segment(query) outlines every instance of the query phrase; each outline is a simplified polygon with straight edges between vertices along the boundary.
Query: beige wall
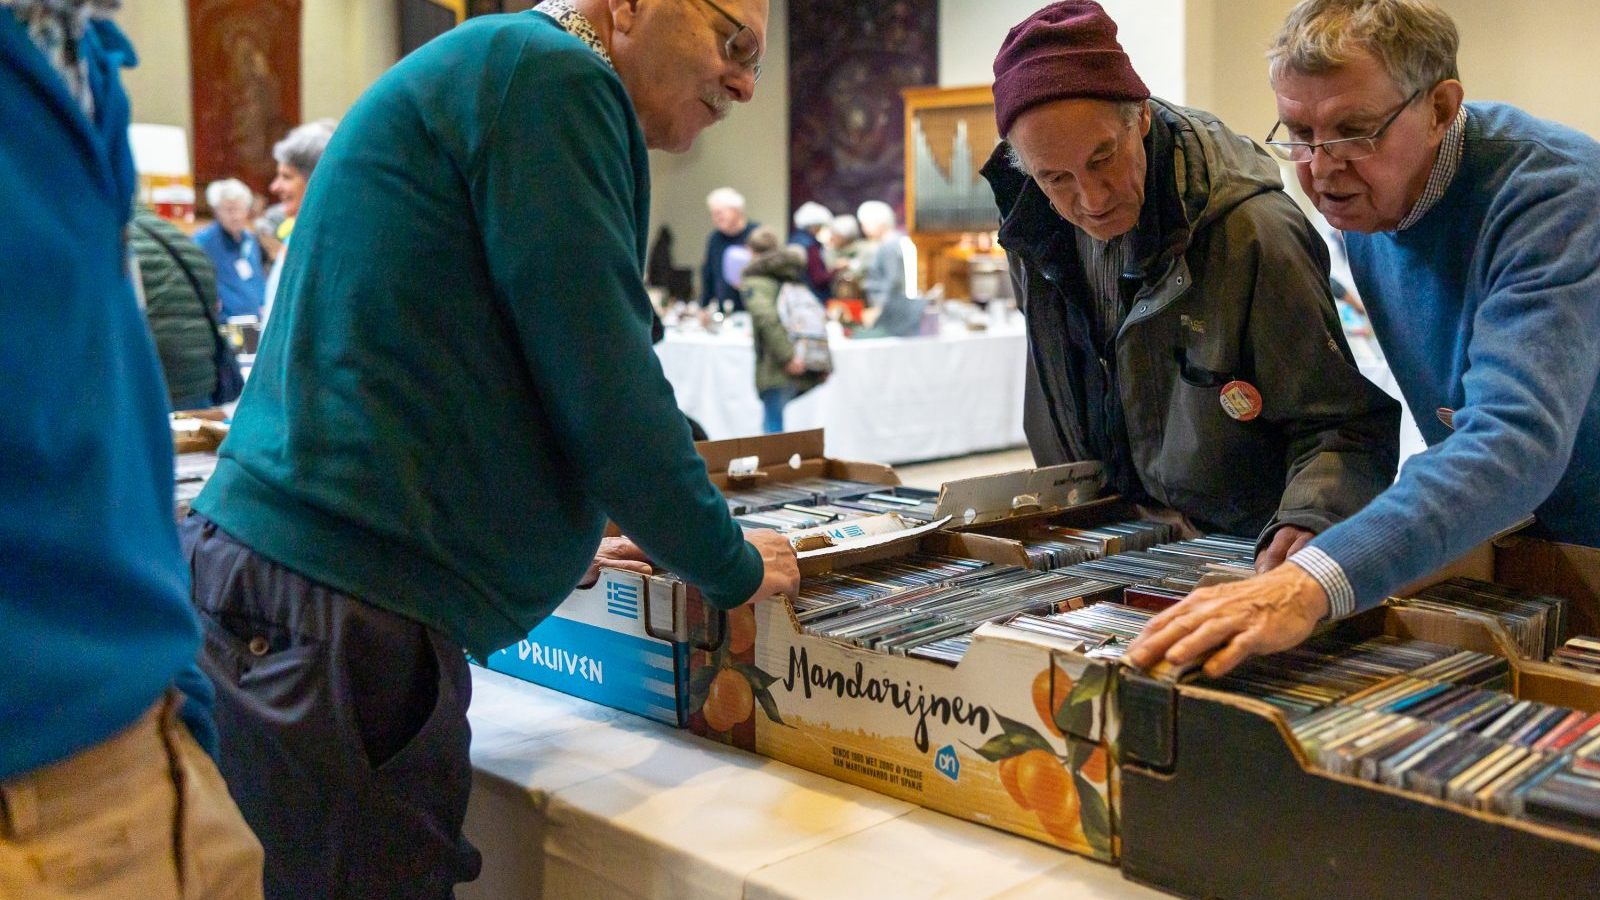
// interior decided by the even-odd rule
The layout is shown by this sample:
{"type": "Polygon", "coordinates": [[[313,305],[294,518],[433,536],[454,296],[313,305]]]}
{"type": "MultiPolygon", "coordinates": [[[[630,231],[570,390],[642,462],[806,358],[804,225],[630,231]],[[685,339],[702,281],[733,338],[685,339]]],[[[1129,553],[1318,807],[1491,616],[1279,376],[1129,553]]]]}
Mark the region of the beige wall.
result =
{"type": "MultiPolygon", "coordinates": [[[[1459,61],[1468,99],[1502,100],[1600,137],[1600,56],[1593,51],[1592,38],[1600,32],[1600,5],[1584,0],[1542,0],[1536,5],[1507,4],[1499,0],[1437,0],[1455,20],[1462,39],[1459,61]]],[[[1266,75],[1265,51],[1282,20],[1294,4],[1293,0],[1189,0],[1186,71],[1191,104],[1213,111],[1237,130],[1260,140],[1277,119],[1266,75]]]]}
{"type": "Polygon", "coordinates": [[[731,186],[745,195],[749,217],[788,235],[788,0],[770,0],[767,46],[762,77],[752,102],[738,105],[728,119],[704,131],[689,152],[677,155],[654,150],[649,156],[652,180],[651,237],[660,225],[669,225],[675,237],[674,265],[698,269],[711,226],[704,197],[716,187],[731,186]]]}
{"type": "MultiPolygon", "coordinates": [[[[1045,5],[1044,0],[939,0],[939,84],[945,87],[992,83],[992,61],[1010,28],[1045,5]]],[[[1100,0],[1118,26],[1119,39],[1145,84],[1157,95],[1183,103],[1186,96],[1184,53],[1185,0],[1100,0]]]]}
{"type": "MultiPolygon", "coordinates": [[[[398,43],[398,24],[395,0],[304,0],[302,7],[302,55],[301,88],[302,117],[307,120],[328,116],[340,117],[358,95],[395,61],[398,43]]],[[[125,76],[135,121],[192,127],[192,102],[186,0],[139,0],[125,4],[116,20],[133,41],[140,57],[140,66],[125,76]]]]}

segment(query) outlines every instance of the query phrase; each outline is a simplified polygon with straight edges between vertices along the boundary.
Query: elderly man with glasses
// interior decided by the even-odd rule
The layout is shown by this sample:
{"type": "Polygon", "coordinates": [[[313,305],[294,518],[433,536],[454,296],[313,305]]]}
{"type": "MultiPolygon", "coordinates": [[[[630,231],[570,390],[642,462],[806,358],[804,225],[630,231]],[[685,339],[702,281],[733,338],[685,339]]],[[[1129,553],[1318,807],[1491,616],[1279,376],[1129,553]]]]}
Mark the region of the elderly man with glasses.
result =
{"type": "Polygon", "coordinates": [[[1156,618],[1128,655],[1134,664],[1188,663],[1215,649],[1204,668],[1219,675],[1250,655],[1286,649],[1304,639],[1319,621],[1349,616],[1532,514],[1534,534],[1589,547],[1600,543],[1600,144],[1571,129],[1499,103],[1465,103],[1456,65],[1457,31],[1448,16],[1428,0],[1305,0],[1291,12],[1269,55],[1280,118],[1267,143],[1296,166],[1301,185],[1331,224],[1345,231],[1352,271],[1382,347],[1430,449],[1407,462],[1397,482],[1364,511],[1319,536],[1276,571],[1234,584],[1202,590],[1156,618]]]}
{"type": "Polygon", "coordinates": [[[599,562],[647,570],[651,559],[699,586],[710,603],[726,608],[798,586],[798,569],[786,539],[770,532],[744,536],[708,477],[650,345],[651,313],[642,278],[650,188],[647,148],[680,151],[756,89],[767,15],[767,0],[552,0],[529,12],[471,20],[408,56],[376,82],[345,116],[311,179],[272,319],[214,475],[182,531],[206,638],[203,665],[216,687],[223,774],[265,848],[269,897],[445,897],[479,871],[479,855],[461,833],[471,779],[467,714],[471,682],[462,647],[481,658],[526,636],[599,562]],[[600,539],[607,519],[639,543],[600,539]]]}
{"type": "Polygon", "coordinates": [[[1200,529],[1259,537],[1258,567],[1272,568],[1305,542],[1361,508],[1393,479],[1399,406],[1361,376],[1350,356],[1331,301],[1325,245],[1286,193],[1274,161],[1207,113],[1152,98],[1115,39],[1116,26],[1097,3],[1069,0],[1045,7],[1011,31],[995,62],[996,113],[1005,141],[983,170],[1002,208],[1000,233],[1027,318],[1030,350],[1025,423],[1031,449],[1040,465],[1083,459],[1105,460],[1113,489],[1126,498],[1174,512],[1200,529]]]}

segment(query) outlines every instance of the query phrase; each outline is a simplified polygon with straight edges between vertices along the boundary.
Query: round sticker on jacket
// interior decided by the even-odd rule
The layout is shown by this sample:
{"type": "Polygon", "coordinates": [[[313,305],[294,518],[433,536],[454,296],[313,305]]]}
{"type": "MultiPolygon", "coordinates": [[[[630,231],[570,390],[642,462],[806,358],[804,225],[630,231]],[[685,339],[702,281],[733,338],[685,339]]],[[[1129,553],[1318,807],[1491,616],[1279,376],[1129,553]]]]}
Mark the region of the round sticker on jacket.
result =
{"type": "Polygon", "coordinates": [[[1262,396],[1256,388],[1246,381],[1237,380],[1226,383],[1220,390],[1219,397],[1222,406],[1227,415],[1238,421],[1247,422],[1259,416],[1263,408],[1262,396]]]}

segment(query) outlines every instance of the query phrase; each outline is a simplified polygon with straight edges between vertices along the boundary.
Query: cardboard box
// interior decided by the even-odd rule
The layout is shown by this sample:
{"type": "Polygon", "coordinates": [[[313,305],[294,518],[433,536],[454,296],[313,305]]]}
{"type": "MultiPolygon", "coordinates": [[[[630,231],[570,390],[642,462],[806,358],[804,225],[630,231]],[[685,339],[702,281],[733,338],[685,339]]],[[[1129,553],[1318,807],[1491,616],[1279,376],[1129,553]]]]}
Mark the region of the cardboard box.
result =
{"type": "Polygon", "coordinates": [[[604,569],[593,587],[577,590],[519,643],[493,653],[483,663],[487,668],[566,693],[680,728],[686,721],[687,680],[684,676],[689,646],[680,636],[688,592],[684,584],[671,576],[646,576],[620,570],[604,569]]]}
{"type": "MultiPolygon", "coordinates": [[[[706,615],[697,590],[665,572],[649,578],[623,571],[606,569],[592,588],[576,590],[521,642],[492,654],[482,663],[489,669],[680,728],[687,722],[689,650],[721,640],[721,618],[706,615]],[[691,632],[690,609],[700,610],[695,616],[698,627],[691,632]]],[[[697,444],[717,486],[781,482],[820,476],[895,485],[900,482],[889,466],[836,460],[822,456],[822,430],[697,444]],[[733,459],[757,457],[760,474],[742,481],[727,474],[733,459]]]]}
{"type": "MultiPolygon", "coordinates": [[[[1006,830],[1108,862],[1116,859],[1117,826],[1113,810],[1116,776],[1105,739],[1108,668],[1044,637],[983,625],[958,666],[879,652],[802,632],[786,599],[775,598],[727,613],[723,639],[691,654],[690,727],[698,734],[939,811],[1006,830]]],[[[925,528],[868,548],[847,549],[801,559],[804,576],[921,549],[1016,565],[1019,551],[1014,543],[984,536],[937,533],[925,528]]]]}
{"type": "MultiPolygon", "coordinates": [[[[1125,877],[1191,897],[1542,897],[1590,893],[1600,881],[1600,839],[1531,822],[1465,809],[1430,798],[1313,768],[1278,710],[1263,702],[1190,684],[1172,684],[1126,670],[1118,673],[1117,706],[1120,710],[1122,866],[1125,877]]],[[[1431,610],[1384,608],[1352,621],[1351,627],[1423,639],[1510,657],[1515,696],[1600,711],[1600,678],[1516,658],[1508,636],[1483,621],[1431,610]]]]}
{"type": "Polygon", "coordinates": [[[817,477],[852,480],[887,485],[900,485],[900,480],[891,467],[882,464],[831,459],[823,455],[824,433],[822,429],[698,443],[696,447],[706,463],[711,481],[721,489],[732,490],[817,477]],[[758,461],[754,474],[742,476],[730,475],[730,465],[736,461],[754,457],[758,461]]]}

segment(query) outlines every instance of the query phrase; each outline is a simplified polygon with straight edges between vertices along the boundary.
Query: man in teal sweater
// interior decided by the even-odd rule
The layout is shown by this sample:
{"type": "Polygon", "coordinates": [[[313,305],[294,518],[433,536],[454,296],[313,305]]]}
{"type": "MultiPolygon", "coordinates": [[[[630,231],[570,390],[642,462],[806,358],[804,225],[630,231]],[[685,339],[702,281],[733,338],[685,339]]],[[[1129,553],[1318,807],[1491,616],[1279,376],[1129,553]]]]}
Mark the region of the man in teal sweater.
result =
{"type": "Polygon", "coordinates": [[[222,769],[266,849],[269,896],[441,897],[478,872],[478,855],[460,834],[470,783],[466,713],[471,686],[461,647],[480,657],[521,638],[580,582],[610,519],[653,560],[700,587],[710,603],[726,608],[798,586],[794,555],[782,537],[741,534],[709,478],[650,346],[651,313],[642,282],[649,195],[647,147],[678,151],[755,90],[767,13],[767,0],[674,0],[652,4],[556,0],[528,13],[475,19],[414,52],[382,77],[347,113],[312,177],[272,319],[217,468],[183,534],[195,572],[195,601],[210,632],[204,661],[217,686],[222,769]]]}
{"type": "Polygon", "coordinates": [[[1128,658],[1140,666],[1165,658],[1182,664],[1220,646],[1205,668],[1218,675],[1248,656],[1293,646],[1323,619],[1349,616],[1532,514],[1535,534],[1563,542],[1600,547],[1600,221],[1600,144],[1580,133],[1496,102],[1465,104],[1456,66],[1457,32],[1449,17],[1429,0],[1306,0],[1292,11],[1270,54],[1281,122],[1267,143],[1296,166],[1303,188],[1333,225],[1345,231],[1352,271],[1379,340],[1429,449],[1406,463],[1397,482],[1362,511],[1318,536],[1277,570],[1250,580],[1198,591],[1154,620],[1128,658]]]}

